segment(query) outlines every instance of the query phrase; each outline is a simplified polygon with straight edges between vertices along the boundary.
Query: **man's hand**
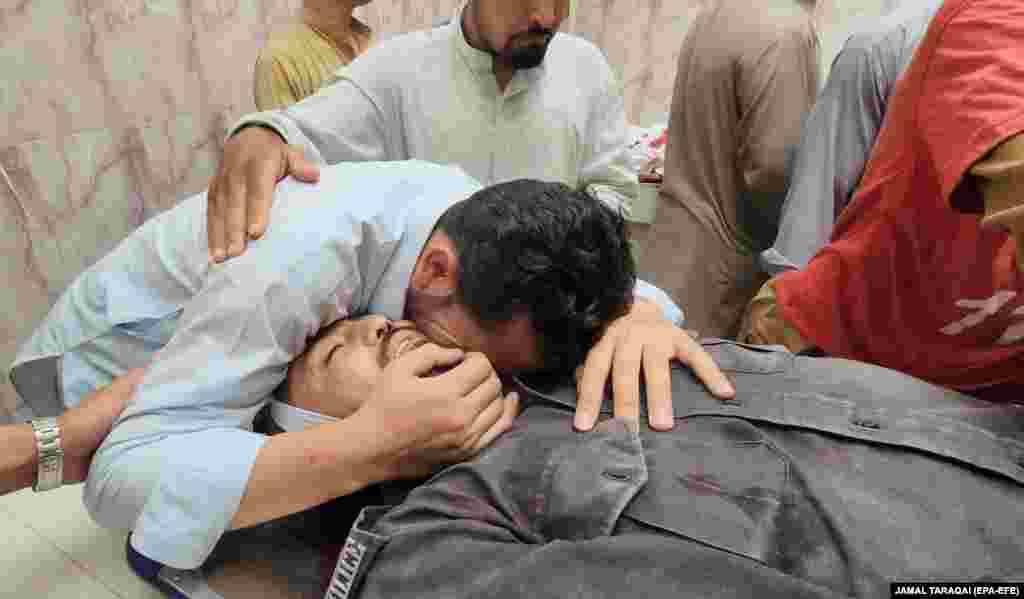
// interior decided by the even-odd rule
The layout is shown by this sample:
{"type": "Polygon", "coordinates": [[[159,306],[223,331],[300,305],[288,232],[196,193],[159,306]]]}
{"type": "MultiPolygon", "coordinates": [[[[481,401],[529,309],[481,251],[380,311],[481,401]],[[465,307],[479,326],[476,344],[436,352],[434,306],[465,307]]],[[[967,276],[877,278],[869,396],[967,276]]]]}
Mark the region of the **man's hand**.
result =
{"type": "Polygon", "coordinates": [[[503,397],[500,381],[487,358],[477,352],[467,354],[457,349],[445,349],[428,343],[391,362],[378,378],[372,396],[349,418],[360,419],[367,430],[379,431],[383,444],[385,479],[426,477],[440,467],[470,459],[510,427],[518,412],[518,395],[513,393],[503,397]],[[436,376],[429,376],[433,370],[453,366],[451,370],[436,376]]]}
{"type": "Polygon", "coordinates": [[[137,368],[115,379],[108,385],[92,392],[81,401],[79,405],[63,413],[58,419],[64,455],[63,477],[66,484],[78,483],[86,478],[93,455],[112,428],[114,422],[124,409],[142,378],[145,369],[137,368]]]}
{"type": "Polygon", "coordinates": [[[208,241],[211,258],[217,262],[240,255],[246,247],[246,239],[257,239],[265,232],[275,184],[289,174],[302,181],[312,183],[318,181],[319,173],[317,167],[305,160],[300,149],[286,145],[281,137],[271,129],[259,126],[248,126],[227,140],[218,171],[210,183],[208,194],[208,241]]]}
{"type": "Polygon", "coordinates": [[[587,431],[593,427],[600,412],[605,383],[612,373],[613,408],[615,416],[638,422],[640,413],[639,381],[642,369],[646,385],[650,428],[657,430],[670,430],[674,424],[670,372],[670,362],[675,359],[690,366],[714,395],[722,399],[730,399],[736,394],[732,386],[707,353],[688,333],[663,317],[657,306],[639,298],[629,313],[613,322],[589,353],[577,377],[578,402],[574,423],[576,430],[587,431]]]}

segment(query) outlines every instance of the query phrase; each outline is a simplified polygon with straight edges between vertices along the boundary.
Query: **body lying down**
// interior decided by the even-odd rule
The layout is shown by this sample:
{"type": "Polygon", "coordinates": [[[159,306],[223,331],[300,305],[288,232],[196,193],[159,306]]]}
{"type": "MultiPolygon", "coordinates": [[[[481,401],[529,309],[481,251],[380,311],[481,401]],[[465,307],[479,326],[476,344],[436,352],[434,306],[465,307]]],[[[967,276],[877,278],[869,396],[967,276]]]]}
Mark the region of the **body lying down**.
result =
{"type": "MultiPolygon", "coordinates": [[[[327,593],[331,598],[520,597],[889,597],[889,582],[904,580],[1010,580],[1024,577],[1024,407],[978,401],[883,368],[845,360],[799,357],[781,349],[712,341],[704,345],[737,386],[735,402],[717,402],[687,371],[672,369],[672,388],[676,422],[672,432],[654,432],[605,415],[598,429],[584,435],[573,430],[575,388],[571,381],[556,379],[507,382],[518,389],[524,408],[513,426],[476,459],[448,468],[414,490],[399,505],[366,508],[349,534],[327,593]]],[[[410,326],[386,323],[383,336],[365,333],[387,321],[370,319],[339,323],[320,339],[321,351],[314,349],[292,366],[283,397],[293,405],[275,404],[274,417],[282,428],[302,427],[326,416],[345,417],[369,397],[379,372],[425,342],[410,326]]]]}

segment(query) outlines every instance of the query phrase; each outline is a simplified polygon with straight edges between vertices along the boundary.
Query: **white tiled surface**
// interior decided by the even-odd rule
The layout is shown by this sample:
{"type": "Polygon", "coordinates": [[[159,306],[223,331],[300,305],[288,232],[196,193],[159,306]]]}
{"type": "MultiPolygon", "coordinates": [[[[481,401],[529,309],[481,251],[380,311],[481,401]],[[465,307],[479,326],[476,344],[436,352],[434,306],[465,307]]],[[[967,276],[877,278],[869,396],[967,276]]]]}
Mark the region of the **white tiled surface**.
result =
{"type": "Polygon", "coordinates": [[[81,485],[76,485],[41,494],[27,490],[0,497],[0,599],[163,599],[160,593],[135,576],[125,560],[125,535],[101,529],[88,516],[81,502],[81,485]]]}

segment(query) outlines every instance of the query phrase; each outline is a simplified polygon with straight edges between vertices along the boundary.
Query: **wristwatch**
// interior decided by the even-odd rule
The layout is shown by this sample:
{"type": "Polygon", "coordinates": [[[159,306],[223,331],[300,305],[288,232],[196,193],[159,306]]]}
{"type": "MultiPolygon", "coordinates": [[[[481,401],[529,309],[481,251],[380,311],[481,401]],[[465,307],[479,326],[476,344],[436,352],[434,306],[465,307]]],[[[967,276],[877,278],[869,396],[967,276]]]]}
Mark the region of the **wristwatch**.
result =
{"type": "Polygon", "coordinates": [[[37,479],[33,487],[34,492],[40,492],[52,490],[61,486],[63,482],[63,462],[64,452],[61,445],[60,430],[56,418],[38,418],[31,421],[36,440],[38,455],[37,479]]]}

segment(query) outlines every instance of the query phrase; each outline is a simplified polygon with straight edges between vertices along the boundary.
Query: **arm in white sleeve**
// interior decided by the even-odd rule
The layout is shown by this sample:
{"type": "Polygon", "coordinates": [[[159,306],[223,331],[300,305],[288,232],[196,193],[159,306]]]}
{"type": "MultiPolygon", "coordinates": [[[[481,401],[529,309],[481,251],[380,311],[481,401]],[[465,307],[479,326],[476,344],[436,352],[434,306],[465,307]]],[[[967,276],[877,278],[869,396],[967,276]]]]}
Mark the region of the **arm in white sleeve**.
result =
{"type": "Polygon", "coordinates": [[[625,163],[628,135],[623,95],[618,80],[602,56],[599,64],[601,84],[591,106],[587,120],[580,169],[580,181],[582,187],[612,207],[620,209],[628,216],[638,192],[639,183],[635,174],[631,173],[625,163]]]}
{"type": "MultiPolygon", "coordinates": [[[[135,396],[95,456],[85,490],[85,504],[96,521],[106,527],[133,530],[133,546],[149,558],[180,569],[201,565],[234,517],[247,488],[250,473],[267,438],[246,430],[275,387],[284,380],[288,363],[303,350],[307,339],[319,329],[323,317],[328,323],[347,315],[350,298],[359,297],[362,280],[354,243],[338,243],[282,264],[279,238],[268,237],[253,245],[247,254],[217,267],[201,290],[187,304],[171,341],[157,354],[135,396]]],[[[330,480],[311,476],[309,486],[332,484],[330,480]]]]}
{"type": "Polygon", "coordinates": [[[85,489],[84,500],[95,521],[108,528],[133,529],[135,547],[153,559],[174,567],[189,568],[201,564],[229,524],[244,492],[249,472],[266,437],[246,430],[270,393],[284,378],[288,362],[297,348],[297,335],[284,340],[277,331],[301,332],[312,323],[286,308],[292,304],[274,288],[265,290],[238,285],[223,271],[188,304],[173,339],[157,355],[129,405],[94,458],[85,489]],[[293,326],[281,328],[281,321],[291,321],[293,326]]]}
{"type": "Polygon", "coordinates": [[[306,159],[318,164],[332,164],[349,161],[380,161],[400,159],[395,148],[402,143],[393,137],[398,133],[387,126],[398,122],[386,107],[381,105],[380,97],[372,95],[345,75],[343,69],[337,81],[305,99],[282,110],[259,112],[244,116],[228,133],[229,138],[246,126],[261,125],[274,129],[288,144],[300,147],[306,159]]]}

